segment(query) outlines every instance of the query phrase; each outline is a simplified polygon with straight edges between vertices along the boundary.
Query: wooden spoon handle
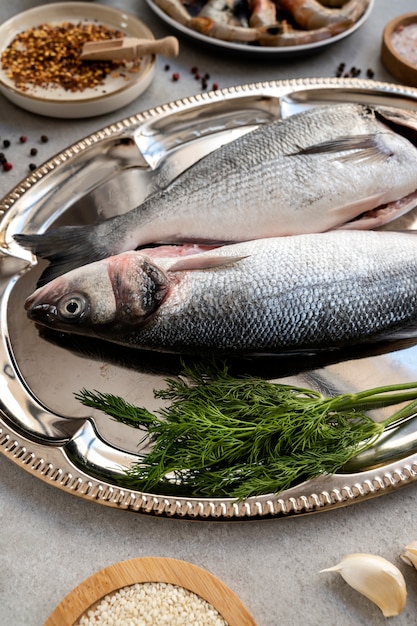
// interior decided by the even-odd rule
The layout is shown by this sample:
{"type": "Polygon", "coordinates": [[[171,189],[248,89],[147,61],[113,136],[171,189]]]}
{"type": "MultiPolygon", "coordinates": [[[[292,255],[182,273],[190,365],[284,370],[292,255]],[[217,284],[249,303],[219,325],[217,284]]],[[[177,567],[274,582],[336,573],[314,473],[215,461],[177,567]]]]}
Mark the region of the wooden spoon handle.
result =
{"type": "Polygon", "coordinates": [[[177,57],[179,50],[179,43],[176,37],[172,36],[168,36],[158,40],[150,40],[145,43],[137,45],[137,51],[139,57],[146,53],[159,54],[166,57],[177,57]]]}

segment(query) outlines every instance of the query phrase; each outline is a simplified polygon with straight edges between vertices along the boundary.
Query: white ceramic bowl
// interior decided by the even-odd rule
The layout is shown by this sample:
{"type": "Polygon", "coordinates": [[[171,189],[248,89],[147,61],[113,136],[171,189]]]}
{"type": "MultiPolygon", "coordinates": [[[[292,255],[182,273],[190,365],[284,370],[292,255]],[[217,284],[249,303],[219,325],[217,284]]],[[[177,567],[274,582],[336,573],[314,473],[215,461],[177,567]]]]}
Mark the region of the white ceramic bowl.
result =
{"type": "MultiPolygon", "coordinates": [[[[108,76],[104,85],[75,92],[70,92],[60,87],[49,88],[31,87],[26,91],[19,89],[0,66],[0,92],[11,101],[20,107],[37,114],[60,118],[78,118],[102,115],[116,110],[130,103],[146,90],[152,81],[155,70],[155,55],[147,55],[142,58],[139,72],[130,74],[128,81],[121,77],[108,76]]],[[[55,24],[67,21],[74,23],[81,21],[89,21],[103,24],[111,28],[119,30],[132,37],[154,39],[153,35],[146,25],[135,17],[117,9],[102,5],[85,2],[65,2],[39,6],[20,13],[0,25],[0,53],[5,50],[17,34],[30,28],[45,23],[55,24]]]]}

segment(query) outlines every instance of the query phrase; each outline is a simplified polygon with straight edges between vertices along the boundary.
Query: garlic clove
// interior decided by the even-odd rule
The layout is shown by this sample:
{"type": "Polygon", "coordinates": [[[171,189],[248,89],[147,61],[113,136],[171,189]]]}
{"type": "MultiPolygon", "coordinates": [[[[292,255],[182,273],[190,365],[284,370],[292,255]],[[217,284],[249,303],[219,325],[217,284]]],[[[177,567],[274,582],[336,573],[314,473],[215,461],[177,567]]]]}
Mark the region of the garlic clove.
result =
{"type": "Polygon", "coordinates": [[[399,569],[387,560],[380,556],[368,554],[352,554],[345,557],[340,563],[333,567],[322,570],[322,572],[335,571],[340,573],[343,578],[350,586],[376,604],[380,609],[385,617],[397,616],[405,607],[407,595],[405,580],[399,569]]]}
{"type": "Polygon", "coordinates": [[[412,542],[406,546],[406,550],[405,553],[401,555],[402,560],[408,564],[409,565],[414,566],[417,570],[417,541],[412,542]]]}

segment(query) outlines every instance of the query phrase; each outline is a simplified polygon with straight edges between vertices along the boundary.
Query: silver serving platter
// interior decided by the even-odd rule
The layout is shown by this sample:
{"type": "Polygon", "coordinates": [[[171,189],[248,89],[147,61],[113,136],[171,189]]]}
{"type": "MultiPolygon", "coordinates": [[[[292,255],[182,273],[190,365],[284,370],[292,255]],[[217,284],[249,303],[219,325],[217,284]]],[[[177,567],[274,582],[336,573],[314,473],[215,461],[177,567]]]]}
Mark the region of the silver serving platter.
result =
{"type": "MultiPolygon", "coordinates": [[[[43,232],[53,224],[84,223],[135,207],[148,193],[170,180],[203,155],[260,124],[309,108],[344,101],[380,104],[417,109],[417,89],[357,79],[328,79],[287,80],[240,86],[202,94],[153,108],[100,130],[67,148],[28,176],[0,202],[0,298],[1,332],[0,451],[17,465],[47,483],[74,495],[108,506],[160,516],[215,520],[244,520],[272,518],[323,511],[387,493],[417,480],[417,427],[413,419],[386,432],[379,447],[371,450],[336,475],[327,475],[299,485],[280,494],[267,494],[239,502],[231,498],[179,498],[118,487],[123,468],[140,459],[139,433],[99,413],[89,411],[73,397],[82,388],[113,392],[136,404],[156,408],[153,390],[164,386],[165,377],[178,372],[178,358],[126,350],[69,336],[41,334],[26,317],[22,302],[33,289],[42,268],[31,255],[14,242],[13,235],[19,232],[43,232]]],[[[269,378],[316,388],[328,394],[359,390],[388,383],[410,382],[417,379],[417,347],[408,344],[375,349],[373,353],[328,354],[323,358],[290,356],[263,361],[238,363],[247,371],[262,372],[269,378]]],[[[406,228],[417,228],[416,216],[409,215],[406,228]]],[[[386,417],[386,410],[375,412],[375,419],[386,417]]]]}

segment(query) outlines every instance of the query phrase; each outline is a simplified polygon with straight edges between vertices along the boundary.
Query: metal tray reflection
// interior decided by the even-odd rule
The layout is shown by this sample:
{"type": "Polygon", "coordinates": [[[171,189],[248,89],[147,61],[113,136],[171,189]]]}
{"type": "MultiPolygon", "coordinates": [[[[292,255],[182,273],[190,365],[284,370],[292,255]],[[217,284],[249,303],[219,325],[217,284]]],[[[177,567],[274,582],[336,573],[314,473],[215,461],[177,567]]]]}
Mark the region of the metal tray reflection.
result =
{"type": "MultiPolygon", "coordinates": [[[[73,396],[82,388],[114,392],[137,404],[155,408],[153,390],[162,387],[167,376],[179,372],[179,358],[109,347],[101,342],[39,331],[27,319],[22,303],[34,286],[42,268],[33,257],[14,242],[13,233],[43,231],[53,224],[88,223],[101,216],[128,211],[207,152],[262,123],[311,107],[341,101],[388,104],[417,110],[417,90],[389,84],[353,79],[302,79],[241,86],[203,94],[152,109],[102,129],[71,146],[36,170],[0,201],[0,294],[1,336],[0,451],[25,470],[60,489],[102,504],[148,514],[198,519],[233,520],[277,517],[321,511],[384,494],[417,479],[417,434],[412,421],[387,433],[379,456],[368,453],[366,470],[357,471],[353,463],[344,473],[320,477],[279,494],[267,494],[238,503],[230,498],[174,498],[154,493],[142,493],[117,486],[124,467],[143,454],[130,427],[117,424],[105,415],[87,411],[73,396]]],[[[416,380],[417,346],[400,344],[393,346],[379,346],[371,353],[363,351],[325,354],[325,358],[286,356],[254,362],[250,360],[232,362],[232,367],[259,372],[272,379],[283,379],[331,393],[360,390],[375,385],[416,380]]],[[[417,228],[416,215],[408,216],[406,228],[417,228]]],[[[377,420],[386,415],[383,410],[375,415],[377,420]]]]}

